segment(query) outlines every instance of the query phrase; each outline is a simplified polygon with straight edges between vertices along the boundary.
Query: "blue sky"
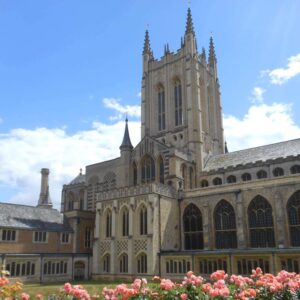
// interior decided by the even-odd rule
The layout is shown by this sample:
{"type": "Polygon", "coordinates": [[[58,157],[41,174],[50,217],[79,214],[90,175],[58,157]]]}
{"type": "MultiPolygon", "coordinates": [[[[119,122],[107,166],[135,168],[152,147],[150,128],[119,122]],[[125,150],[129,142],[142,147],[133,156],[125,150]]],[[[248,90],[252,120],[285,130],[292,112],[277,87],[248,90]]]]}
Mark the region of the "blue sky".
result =
{"type": "MultiPolygon", "coordinates": [[[[165,42],[169,43],[171,50],[177,51],[185,28],[187,1],[171,0],[66,1],[0,0],[0,197],[0,201],[36,204],[39,191],[39,170],[43,167],[51,168],[50,189],[55,206],[59,204],[61,186],[77,175],[79,168],[91,163],[118,156],[125,112],[129,115],[132,140],[136,143],[139,139],[139,116],[142,50],[145,29],[149,26],[151,45],[156,58],[162,57],[165,42]]],[[[203,46],[207,49],[211,31],[214,37],[222,95],[225,134],[230,151],[288,139],[300,137],[300,1],[296,0],[207,1],[191,0],[191,8],[199,50],[203,46]]]]}

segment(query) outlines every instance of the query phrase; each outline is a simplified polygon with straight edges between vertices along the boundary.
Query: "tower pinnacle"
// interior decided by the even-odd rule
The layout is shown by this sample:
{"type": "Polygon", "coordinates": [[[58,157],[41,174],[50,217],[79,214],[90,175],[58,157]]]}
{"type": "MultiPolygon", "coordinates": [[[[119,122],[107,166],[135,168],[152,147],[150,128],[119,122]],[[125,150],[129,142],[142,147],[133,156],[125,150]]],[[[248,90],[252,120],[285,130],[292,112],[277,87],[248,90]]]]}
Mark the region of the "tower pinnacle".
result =
{"type": "Polygon", "coordinates": [[[151,56],[152,54],[150,43],[149,33],[148,28],[145,33],[144,46],[143,51],[143,55],[148,54],[151,56]]]}
{"type": "Polygon", "coordinates": [[[211,66],[215,66],[214,65],[217,61],[215,51],[213,39],[212,34],[210,38],[209,53],[209,63],[211,66]]]}
{"type": "Polygon", "coordinates": [[[194,31],[192,18],[191,11],[190,7],[189,6],[187,13],[186,29],[185,34],[189,34],[190,33],[195,34],[194,31]]]}
{"type": "Polygon", "coordinates": [[[132,150],[133,148],[132,144],[131,143],[128,127],[128,120],[126,115],[126,121],[125,119],[126,124],[125,125],[125,129],[122,143],[120,147],[120,149],[121,151],[126,150],[132,150]]]}

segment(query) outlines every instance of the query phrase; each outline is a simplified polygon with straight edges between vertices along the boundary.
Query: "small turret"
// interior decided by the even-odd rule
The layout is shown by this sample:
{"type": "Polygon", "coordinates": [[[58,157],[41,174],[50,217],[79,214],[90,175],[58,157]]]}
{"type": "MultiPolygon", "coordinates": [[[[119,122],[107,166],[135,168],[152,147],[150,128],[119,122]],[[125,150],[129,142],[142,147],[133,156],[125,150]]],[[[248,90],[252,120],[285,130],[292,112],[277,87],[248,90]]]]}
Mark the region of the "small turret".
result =
{"type": "Polygon", "coordinates": [[[226,154],[229,153],[227,145],[227,142],[225,140],[225,152],[226,154]]]}
{"type": "Polygon", "coordinates": [[[201,60],[202,64],[206,65],[206,52],[204,47],[203,46],[201,56],[201,60]]]}
{"type": "Polygon", "coordinates": [[[41,207],[52,208],[52,204],[49,192],[49,185],[48,178],[50,171],[48,170],[50,169],[44,168],[42,169],[41,170],[41,189],[37,207],[41,207]]]}
{"type": "Polygon", "coordinates": [[[197,45],[195,35],[192,18],[191,11],[191,10],[189,7],[187,13],[186,27],[184,39],[184,44],[186,51],[187,54],[191,54],[192,56],[197,53],[197,45]]]}
{"type": "Polygon", "coordinates": [[[119,148],[120,148],[122,154],[123,151],[130,151],[134,148],[133,147],[131,143],[128,127],[128,121],[127,116],[125,122],[126,122],[125,127],[125,129],[122,143],[119,148]]]}
{"type": "Polygon", "coordinates": [[[192,33],[191,34],[195,35],[193,24],[191,12],[191,10],[189,6],[187,13],[187,14],[186,28],[185,35],[192,33]]]}
{"type": "Polygon", "coordinates": [[[215,78],[217,78],[217,59],[216,57],[214,44],[212,34],[210,38],[209,51],[209,55],[208,62],[210,70],[215,73],[215,78]]]}
{"type": "Polygon", "coordinates": [[[143,68],[144,72],[147,72],[148,68],[148,62],[153,59],[153,53],[151,49],[149,34],[148,30],[146,30],[145,35],[144,41],[143,54],[143,68]]]}
{"type": "Polygon", "coordinates": [[[145,33],[144,46],[143,51],[143,55],[147,55],[145,54],[151,55],[152,53],[150,43],[149,33],[147,29],[145,33]]]}

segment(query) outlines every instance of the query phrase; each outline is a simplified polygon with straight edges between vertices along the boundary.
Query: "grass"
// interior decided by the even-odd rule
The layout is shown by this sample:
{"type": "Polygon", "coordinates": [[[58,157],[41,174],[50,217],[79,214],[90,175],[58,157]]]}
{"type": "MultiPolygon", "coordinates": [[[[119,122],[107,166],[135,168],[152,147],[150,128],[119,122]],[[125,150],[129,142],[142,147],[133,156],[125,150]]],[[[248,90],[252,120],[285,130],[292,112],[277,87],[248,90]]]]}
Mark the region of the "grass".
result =
{"type": "MultiPolygon", "coordinates": [[[[52,294],[58,294],[61,288],[63,287],[64,283],[51,283],[47,284],[31,283],[24,283],[22,292],[28,293],[30,296],[34,296],[37,294],[41,294],[47,297],[52,294]]],[[[81,285],[88,291],[90,295],[99,294],[101,294],[102,289],[105,287],[114,287],[121,282],[103,282],[90,280],[88,281],[75,281],[70,283],[73,285],[81,285]]]]}

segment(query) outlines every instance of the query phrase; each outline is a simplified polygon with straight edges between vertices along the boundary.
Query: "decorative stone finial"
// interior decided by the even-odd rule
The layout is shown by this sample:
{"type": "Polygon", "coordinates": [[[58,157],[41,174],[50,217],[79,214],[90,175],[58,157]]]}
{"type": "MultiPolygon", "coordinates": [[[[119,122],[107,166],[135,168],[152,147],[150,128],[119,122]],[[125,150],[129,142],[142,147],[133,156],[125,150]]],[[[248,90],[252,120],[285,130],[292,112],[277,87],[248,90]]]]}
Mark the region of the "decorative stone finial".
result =
{"type": "Polygon", "coordinates": [[[185,34],[189,34],[190,33],[195,34],[194,31],[192,18],[191,11],[190,7],[188,7],[187,15],[186,28],[185,34]]]}
{"type": "Polygon", "coordinates": [[[227,142],[225,140],[225,153],[229,153],[227,145],[227,142]]]}
{"type": "Polygon", "coordinates": [[[209,64],[212,66],[214,66],[217,61],[215,51],[213,39],[212,34],[211,32],[210,42],[209,49],[209,64]]]}
{"type": "Polygon", "coordinates": [[[151,56],[152,56],[152,52],[150,44],[150,42],[149,33],[148,28],[145,33],[144,46],[143,51],[143,55],[147,54],[151,56]]]}

